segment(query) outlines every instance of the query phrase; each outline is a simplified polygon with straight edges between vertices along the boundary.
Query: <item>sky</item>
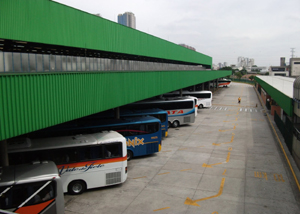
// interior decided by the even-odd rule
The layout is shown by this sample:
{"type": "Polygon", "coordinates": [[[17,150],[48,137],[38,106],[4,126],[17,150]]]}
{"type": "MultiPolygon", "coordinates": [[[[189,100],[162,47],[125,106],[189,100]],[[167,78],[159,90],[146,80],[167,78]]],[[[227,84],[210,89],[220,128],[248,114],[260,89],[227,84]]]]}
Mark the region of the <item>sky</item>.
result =
{"type": "Polygon", "coordinates": [[[176,44],[184,43],[197,49],[196,51],[212,57],[214,64],[227,62],[229,65],[233,64],[237,64],[237,57],[253,58],[256,66],[280,66],[280,57],[285,57],[287,64],[292,54],[292,48],[294,48],[294,57],[300,57],[300,0],[253,0],[249,1],[233,0],[53,0],[55,1],[80,10],[93,14],[100,14],[102,17],[111,21],[117,22],[117,16],[126,12],[133,12],[136,18],[136,29],[176,44]]]}

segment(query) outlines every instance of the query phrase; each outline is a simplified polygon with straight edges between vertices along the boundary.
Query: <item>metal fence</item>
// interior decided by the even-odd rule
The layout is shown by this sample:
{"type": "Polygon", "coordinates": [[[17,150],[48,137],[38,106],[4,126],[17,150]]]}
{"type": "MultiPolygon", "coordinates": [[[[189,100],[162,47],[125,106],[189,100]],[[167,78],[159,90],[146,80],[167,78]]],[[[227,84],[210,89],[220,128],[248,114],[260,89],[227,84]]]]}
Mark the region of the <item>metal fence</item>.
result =
{"type": "Polygon", "coordinates": [[[243,79],[231,78],[232,81],[235,82],[245,83],[254,85],[255,83],[256,82],[247,79],[243,79]]]}
{"type": "Polygon", "coordinates": [[[277,114],[275,110],[274,116],[274,120],[276,124],[284,138],[286,144],[291,154],[292,154],[293,140],[293,133],[294,127],[291,121],[286,117],[286,121],[285,124],[277,114]]]}

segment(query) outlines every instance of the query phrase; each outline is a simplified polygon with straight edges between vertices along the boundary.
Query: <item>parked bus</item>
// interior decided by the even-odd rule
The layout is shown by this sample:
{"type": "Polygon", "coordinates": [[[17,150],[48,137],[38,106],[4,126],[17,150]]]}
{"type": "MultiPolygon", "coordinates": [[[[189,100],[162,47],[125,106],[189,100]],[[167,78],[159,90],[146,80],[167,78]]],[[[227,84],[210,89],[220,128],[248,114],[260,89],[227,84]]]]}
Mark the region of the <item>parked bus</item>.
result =
{"type": "MultiPolygon", "coordinates": [[[[125,108],[121,108],[120,111],[120,117],[124,118],[129,117],[136,117],[147,116],[152,116],[160,120],[161,122],[161,127],[162,137],[167,137],[168,133],[168,113],[165,111],[161,109],[156,108],[154,109],[132,110],[130,110],[125,108]]],[[[106,119],[110,118],[114,118],[115,114],[114,110],[108,110],[103,112],[102,112],[85,117],[86,119],[90,118],[91,119],[102,119],[106,118],[106,119]]]]}
{"type": "Polygon", "coordinates": [[[218,82],[218,87],[230,87],[231,83],[231,80],[229,79],[219,79],[218,82]]]}
{"type": "Polygon", "coordinates": [[[104,131],[98,133],[90,134],[58,137],[35,139],[26,139],[22,141],[14,141],[8,142],[8,155],[10,164],[14,165],[18,164],[27,163],[34,161],[38,161],[51,160],[56,164],[62,180],[63,188],[63,192],[67,192],[70,194],[80,194],[87,189],[113,185],[123,183],[127,178],[127,160],[126,139],[118,133],[113,131],[104,131]]]}
{"type": "Polygon", "coordinates": [[[46,137],[53,136],[53,135],[57,136],[72,135],[81,134],[94,133],[105,130],[113,130],[118,132],[124,136],[127,141],[127,157],[129,161],[132,157],[141,156],[152,154],[161,151],[161,141],[162,137],[161,130],[161,124],[160,120],[154,117],[150,116],[144,116],[142,117],[129,117],[118,119],[94,119],[91,117],[80,119],[63,124],[38,132],[32,134],[33,136],[36,135],[46,137]]]}
{"type": "MultiPolygon", "coordinates": [[[[205,107],[211,107],[212,105],[212,92],[210,91],[182,91],[182,95],[185,96],[192,96],[197,98],[197,105],[199,109],[205,107]]],[[[163,94],[164,97],[175,97],[180,95],[180,92],[178,91],[174,91],[174,92],[163,94]]]]}
{"type": "Polygon", "coordinates": [[[181,125],[185,124],[194,123],[197,111],[195,109],[195,98],[184,97],[180,97],[164,98],[163,97],[159,99],[153,99],[141,101],[131,104],[127,105],[126,108],[133,109],[142,109],[157,108],[162,109],[168,112],[168,121],[170,127],[171,125],[175,128],[181,125]]]}
{"type": "Polygon", "coordinates": [[[62,187],[62,182],[55,164],[49,160],[44,162],[36,162],[28,164],[12,166],[0,167],[0,213],[41,214],[64,214],[64,197],[62,187]]]}

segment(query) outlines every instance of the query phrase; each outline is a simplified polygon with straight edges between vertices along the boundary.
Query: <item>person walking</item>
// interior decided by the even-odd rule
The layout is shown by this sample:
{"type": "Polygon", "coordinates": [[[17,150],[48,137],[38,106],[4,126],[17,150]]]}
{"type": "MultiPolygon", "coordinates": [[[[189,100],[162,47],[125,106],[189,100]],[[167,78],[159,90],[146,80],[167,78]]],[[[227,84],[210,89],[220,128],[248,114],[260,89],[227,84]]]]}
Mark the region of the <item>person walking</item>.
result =
{"type": "Polygon", "coordinates": [[[238,99],[238,103],[240,104],[241,100],[240,96],[238,99]]]}

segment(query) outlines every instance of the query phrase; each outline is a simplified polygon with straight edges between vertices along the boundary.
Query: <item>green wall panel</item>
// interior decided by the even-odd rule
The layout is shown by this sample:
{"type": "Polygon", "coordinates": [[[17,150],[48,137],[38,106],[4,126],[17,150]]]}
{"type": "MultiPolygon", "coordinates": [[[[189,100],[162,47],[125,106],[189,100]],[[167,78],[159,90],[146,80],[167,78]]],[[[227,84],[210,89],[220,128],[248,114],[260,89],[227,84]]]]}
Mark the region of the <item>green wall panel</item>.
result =
{"type": "Polygon", "coordinates": [[[292,98],[289,97],[284,94],[283,93],[262,80],[256,77],[255,76],[255,81],[259,83],[262,87],[276,102],[289,116],[292,116],[293,114],[293,102],[292,98]]]}
{"type": "Polygon", "coordinates": [[[182,88],[198,84],[226,76],[231,74],[231,71],[208,71],[166,71],[144,72],[109,72],[87,73],[51,73],[19,74],[4,74],[0,75],[0,140],[6,139],[78,118],[102,111],[120,106],[182,88]]]}
{"type": "Polygon", "coordinates": [[[114,52],[167,59],[207,65],[212,66],[212,58],[208,56],[145,33],[79,10],[48,0],[0,0],[0,39],[7,39],[41,43],[91,49],[114,52]]]}

